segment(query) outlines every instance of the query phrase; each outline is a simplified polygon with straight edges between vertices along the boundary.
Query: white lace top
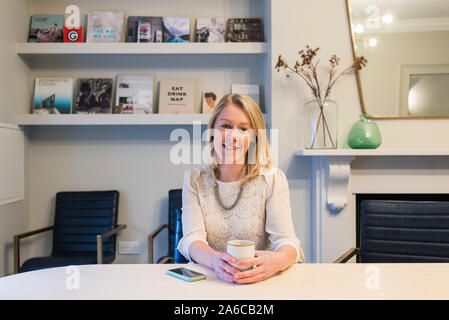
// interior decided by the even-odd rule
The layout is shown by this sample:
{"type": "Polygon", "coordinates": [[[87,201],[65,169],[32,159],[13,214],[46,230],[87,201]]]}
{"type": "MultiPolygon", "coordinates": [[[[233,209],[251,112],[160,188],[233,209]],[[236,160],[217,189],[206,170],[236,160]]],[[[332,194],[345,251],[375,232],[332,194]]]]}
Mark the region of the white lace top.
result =
{"type": "Polygon", "coordinates": [[[216,251],[225,252],[227,241],[235,239],[251,240],[255,242],[256,250],[268,250],[275,251],[285,245],[291,245],[296,249],[297,255],[296,262],[304,262],[304,256],[300,246],[300,242],[295,234],[292,219],[288,183],[284,173],[280,168],[263,169],[259,176],[247,182],[237,205],[232,210],[226,210],[221,207],[214,194],[214,185],[216,180],[218,184],[218,193],[223,204],[228,207],[232,205],[237,198],[241,185],[241,181],[225,182],[215,179],[211,170],[204,165],[200,168],[185,171],[182,194],[183,202],[182,212],[183,236],[178,245],[178,249],[188,260],[192,261],[189,255],[189,248],[192,242],[199,240],[203,241],[216,251]]]}

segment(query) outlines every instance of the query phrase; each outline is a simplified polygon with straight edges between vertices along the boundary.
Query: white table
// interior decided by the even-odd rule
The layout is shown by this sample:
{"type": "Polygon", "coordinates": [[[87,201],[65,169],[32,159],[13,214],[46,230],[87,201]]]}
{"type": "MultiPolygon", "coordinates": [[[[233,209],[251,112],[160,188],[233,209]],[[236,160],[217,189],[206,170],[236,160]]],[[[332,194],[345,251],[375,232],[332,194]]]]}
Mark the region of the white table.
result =
{"type": "Polygon", "coordinates": [[[80,269],[53,268],[19,274],[0,278],[0,299],[111,299],[194,300],[198,299],[205,300],[231,300],[322,299],[449,299],[449,263],[421,264],[349,264],[298,264],[283,272],[265,281],[248,285],[226,283],[217,278],[213,271],[200,265],[171,265],[141,264],[123,265],[117,264],[76,266],[80,269]],[[166,275],[165,270],[182,266],[207,274],[207,280],[189,283],[166,275]],[[77,289],[76,275],[79,270],[79,289],[77,289]]]}

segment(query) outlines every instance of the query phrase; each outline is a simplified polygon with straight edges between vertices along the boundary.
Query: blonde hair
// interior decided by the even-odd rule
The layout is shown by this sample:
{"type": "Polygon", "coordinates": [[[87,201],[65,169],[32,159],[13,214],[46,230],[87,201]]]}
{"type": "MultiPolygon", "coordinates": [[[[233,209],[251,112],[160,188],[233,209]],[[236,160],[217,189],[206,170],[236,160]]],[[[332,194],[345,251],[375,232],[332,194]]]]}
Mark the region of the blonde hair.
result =
{"type": "MultiPolygon", "coordinates": [[[[241,108],[250,118],[252,128],[255,134],[255,139],[252,139],[251,143],[245,156],[245,170],[244,177],[239,180],[242,182],[246,182],[260,175],[261,169],[264,168],[270,168],[274,163],[274,161],[269,142],[264,118],[259,106],[248,96],[241,94],[227,94],[221,99],[213,110],[208,126],[209,132],[211,132],[214,128],[217,117],[226,106],[235,105],[241,108]],[[251,148],[255,148],[255,154],[256,158],[254,163],[248,163],[248,155],[250,152],[251,148]]],[[[210,156],[211,160],[209,166],[215,178],[219,178],[218,162],[217,161],[215,149],[213,146],[213,141],[214,137],[212,134],[209,139],[210,156]]]]}

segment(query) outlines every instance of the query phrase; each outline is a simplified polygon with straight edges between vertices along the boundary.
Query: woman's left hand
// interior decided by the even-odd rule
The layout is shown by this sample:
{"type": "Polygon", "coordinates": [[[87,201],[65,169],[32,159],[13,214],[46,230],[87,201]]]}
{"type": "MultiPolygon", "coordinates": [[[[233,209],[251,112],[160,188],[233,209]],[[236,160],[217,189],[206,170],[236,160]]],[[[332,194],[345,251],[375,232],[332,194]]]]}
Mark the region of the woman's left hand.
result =
{"type": "Polygon", "coordinates": [[[241,267],[246,266],[257,266],[253,268],[246,271],[242,271],[234,275],[234,282],[241,283],[253,283],[265,280],[267,279],[276,273],[285,269],[284,267],[285,263],[285,256],[283,252],[263,251],[256,250],[255,254],[255,258],[242,260],[239,260],[236,265],[241,267]]]}

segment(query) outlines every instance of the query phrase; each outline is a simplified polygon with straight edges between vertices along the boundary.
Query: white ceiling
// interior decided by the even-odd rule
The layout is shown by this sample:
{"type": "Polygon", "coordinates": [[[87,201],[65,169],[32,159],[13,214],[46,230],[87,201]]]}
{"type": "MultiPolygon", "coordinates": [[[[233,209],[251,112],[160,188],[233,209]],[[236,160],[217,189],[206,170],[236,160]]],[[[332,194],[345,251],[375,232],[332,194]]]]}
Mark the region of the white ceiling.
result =
{"type": "Polygon", "coordinates": [[[449,17],[449,0],[350,0],[350,3],[353,19],[365,18],[369,15],[365,11],[369,5],[375,5],[379,7],[380,11],[380,15],[388,14],[392,14],[395,20],[410,19],[423,19],[449,17]]]}

